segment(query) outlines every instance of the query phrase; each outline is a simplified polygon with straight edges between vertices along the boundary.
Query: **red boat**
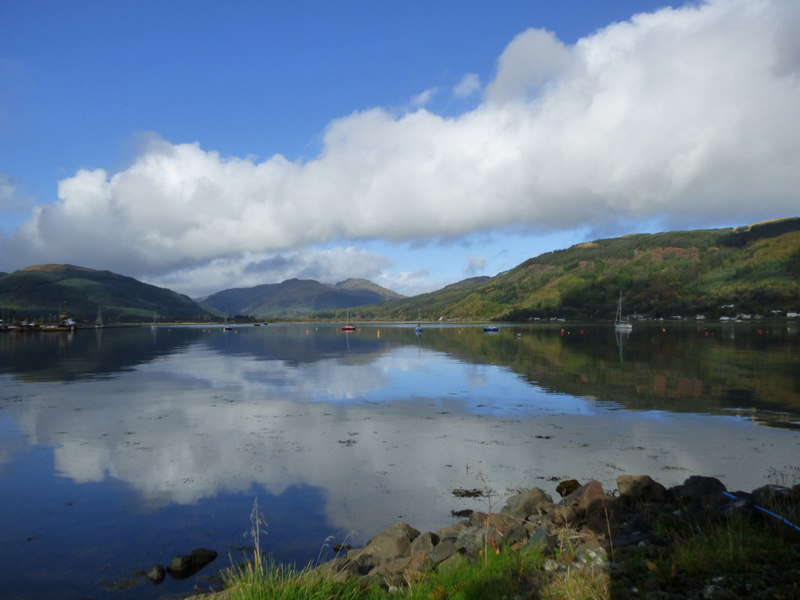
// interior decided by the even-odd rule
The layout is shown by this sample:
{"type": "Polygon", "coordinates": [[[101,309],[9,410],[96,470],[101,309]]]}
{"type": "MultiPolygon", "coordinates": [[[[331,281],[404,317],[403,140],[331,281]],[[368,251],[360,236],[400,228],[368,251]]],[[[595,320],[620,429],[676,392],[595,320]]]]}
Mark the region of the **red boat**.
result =
{"type": "Polygon", "coordinates": [[[348,332],[352,332],[356,330],[355,326],[349,323],[349,310],[348,308],[347,315],[347,319],[348,323],[341,328],[342,331],[348,332]]]}

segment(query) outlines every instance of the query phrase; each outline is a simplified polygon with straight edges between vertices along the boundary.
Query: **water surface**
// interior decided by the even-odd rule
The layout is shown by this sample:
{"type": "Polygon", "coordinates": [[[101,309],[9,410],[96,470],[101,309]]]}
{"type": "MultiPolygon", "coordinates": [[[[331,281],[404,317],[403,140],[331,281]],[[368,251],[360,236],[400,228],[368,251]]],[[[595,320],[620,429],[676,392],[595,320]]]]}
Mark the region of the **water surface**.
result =
{"type": "Polygon", "coordinates": [[[792,322],[715,326],[642,326],[623,338],[604,326],[510,326],[493,335],[477,327],[426,327],[418,337],[411,326],[366,326],[349,335],[332,326],[171,327],[86,330],[71,334],[0,334],[0,596],[7,598],[163,598],[212,584],[208,579],[240,558],[251,543],[249,518],[255,499],[267,525],[262,544],[279,559],[301,563],[329,556],[332,542],[360,543],[400,518],[420,529],[436,529],[453,521],[451,510],[483,507],[483,501],[454,498],[452,489],[479,487],[478,472],[482,472],[500,500],[514,489],[538,486],[552,494],[560,478],[598,479],[610,490],[621,473],[646,473],[671,486],[694,474],[717,476],[731,489],[751,489],[765,483],[792,483],[800,477],[800,340],[792,322]],[[217,550],[219,558],[195,577],[153,586],[140,573],[200,546],[217,550]]]}

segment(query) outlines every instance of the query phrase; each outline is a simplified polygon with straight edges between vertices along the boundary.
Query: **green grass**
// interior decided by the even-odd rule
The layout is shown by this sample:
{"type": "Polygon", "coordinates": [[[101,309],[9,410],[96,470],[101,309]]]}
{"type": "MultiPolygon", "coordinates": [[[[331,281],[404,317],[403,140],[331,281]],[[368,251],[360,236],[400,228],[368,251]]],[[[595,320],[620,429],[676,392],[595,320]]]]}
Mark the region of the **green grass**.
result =
{"type": "Polygon", "coordinates": [[[740,594],[731,597],[746,597],[750,590],[774,589],[773,598],[800,597],[800,533],[776,519],[767,516],[756,520],[737,517],[707,521],[699,523],[684,515],[658,524],[655,531],[669,542],[664,548],[646,554],[626,553],[618,560],[615,579],[611,582],[613,598],[621,590],[640,589],[644,595],[655,590],[685,594],[712,585],[740,594]]]}
{"type": "Polygon", "coordinates": [[[241,565],[233,567],[223,574],[223,580],[231,592],[231,600],[371,600],[385,597],[381,590],[374,588],[381,595],[372,595],[372,591],[363,589],[354,579],[340,584],[314,568],[311,564],[301,570],[289,565],[278,564],[264,555],[261,546],[261,535],[267,531],[267,523],[258,510],[258,503],[256,498],[250,516],[254,553],[252,559],[246,561],[241,565]]]}
{"type": "MultiPolygon", "coordinates": [[[[656,523],[654,530],[666,543],[651,545],[644,549],[629,547],[614,549],[614,569],[585,565],[551,571],[544,570],[545,555],[539,550],[515,551],[509,548],[492,546],[471,560],[459,554],[439,565],[436,569],[408,579],[405,586],[388,588],[379,585],[363,586],[355,579],[336,581],[312,565],[299,569],[273,563],[261,554],[258,532],[263,522],[257,521],[254,530],[255,554],[252,560],[228,571],[225,580],[234,600],[388,600],[392,598],[435,600],[488,600],[520,597],[546,600],[571,599],[649,598],[674,593],[689,597],[712,584],[737,595],[729,597],[746,597],[749,591],[769,589],[775,598],[800,597],[800,533],[775,518],[744,519],[739,517],[698,521],[686,515],[670,514],[656,523]]],[[[563,539],[580,540],[580,533],[565,529],[560,535],[563,539]]],[[[780,506],[770,506],[779,513],[780,506]]]]}
{"type": "Polygon", "coordinates": [[[476,561],[472,562],[459,555],[454,562],[422,576],[418,581],[412,583],[403,595],[410,598],[429,598],[433,600],[473,600],[509,598],[513,597],[532,584],[531,575],[541,571],[543,557],[541,553],[534,551],[517,553],[507,548],[490,549],[488,555],[476,561]]]}
{"type": "Polygon", "coordinates": [[[489,555],[472,562],[460,555],[437,570],[424,574],[404,588],[394,588],[390,591],[380,585],[362,586],[354,579],[343,582],[336,582],[310,565],[302,570],[264,560],[256,550],[256,560],[231,569],[224,578],[234,600],[381,600],[395,597],[437,600],[485,600],[509,598],[534,585],[533,577],[542,571],[542,554],[536,551],[518,552],[504,548],[496,550],[490,549],[489,555]]]}
{"type": "Polygon", "coordinates": [[[335,582],[310,566],[302,569],[276,564],[270,561],[265,561],[258,564],[251,563],[231,570],[225,578],[226,585],[231,589],[231,600],[368,600],[386,598],[385,593],[379,588],[361,588],[354,579],[343,583],[335,582]]]}
{"type": "Polygon", "coordinates": [[[610,578],[607,571],[598,569],[578,569],[556,574],[553,578],[541,591],[538,597],[542,600],[607,600],[611,598],[610,591],[610,578]]]}

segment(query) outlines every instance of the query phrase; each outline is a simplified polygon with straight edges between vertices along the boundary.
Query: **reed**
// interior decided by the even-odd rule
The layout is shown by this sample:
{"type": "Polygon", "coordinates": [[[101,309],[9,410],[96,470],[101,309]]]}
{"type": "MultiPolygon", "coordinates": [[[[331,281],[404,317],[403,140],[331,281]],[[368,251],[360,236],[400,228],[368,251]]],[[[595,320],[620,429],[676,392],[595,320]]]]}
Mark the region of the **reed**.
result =
{"type": "Polygon", "coordinates": [[[267,522],[258,510],[258,503],[256,498],[250,515],[251,529],[250,534],[253,539],[253,556],[237,566],[233,566],[223,574],[224,583],[229,590],[231,600],[364,600],[384,598],[384,594],[378,589],[372,591],[364,589],[354,581],[341,583],[334,581],[314,568],[315,564],[309,563],[305,568],[299,569],[291,565],[278,564],[264,553],[261,544],[261,535],[267,531],[267,522]]]}

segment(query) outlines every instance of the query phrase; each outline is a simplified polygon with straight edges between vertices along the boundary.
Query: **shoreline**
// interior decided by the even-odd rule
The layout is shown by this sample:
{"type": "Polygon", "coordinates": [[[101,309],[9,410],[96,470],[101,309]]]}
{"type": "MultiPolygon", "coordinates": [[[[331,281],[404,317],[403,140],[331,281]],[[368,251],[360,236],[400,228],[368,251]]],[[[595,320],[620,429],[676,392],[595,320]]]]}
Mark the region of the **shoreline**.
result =
{"type": "MultiPolygon", "coordinates": [[[[737,519],[767,528],[800,530],[798,526],[761,505],[800,516],[800,483],[791,487],[768,485],[749,491],[730,492],[718,479],[699,475],[689,477],[680,485],[667,488],[647,475],[619,475],[615,490],[608,491],[594,478],[582,484],[574,479],[559,482],[557,500],[539,488],[521,491],[507,498],[500,508],[492,505],[490,487],[452,491],[456,497],[461,492],[485,499],[487,511],[476,511],[454,524],[432,531],[419,530],[401,520],[377,533],[360,548],[341,547],[336,557],[311,569],[334,582],[358,581],[361,586],[379,585],[391,596],[435,573],[472,563],[477,570],[490,552],[540,553],[544,558],[540,568],[514,576],[521,592],[516,598],[540,597],[536,591],[576,572],[630,593],[602,597],[637,598],[641,575],[631,566],[642,556],[658,556],[682,527],[681,520],[695,528],[711,528],[737,519]],[[674,532],[663,526],[672,521],[674,532]],[[564,539],[571,539],[565,550],[564,539]]],[[[674,572],[671,581],[656,581],[650,575],[645,578],[653,598],[662,593],[671,598],[734,598],[724,593],[741,589],[749,573],[714,575],[713,571],[703,577],[679,579],[674,572]]],[[[798,591],[799,566],[787,573],[774,575],[763,595],[752,596],[766,598],[785,591],[798,591]]],[[[194,599],[224,600],[230,597],[231,588],[195,595],[194,599]]],[[[763,565],[750,565],[757,572],[763,565]]]]}

